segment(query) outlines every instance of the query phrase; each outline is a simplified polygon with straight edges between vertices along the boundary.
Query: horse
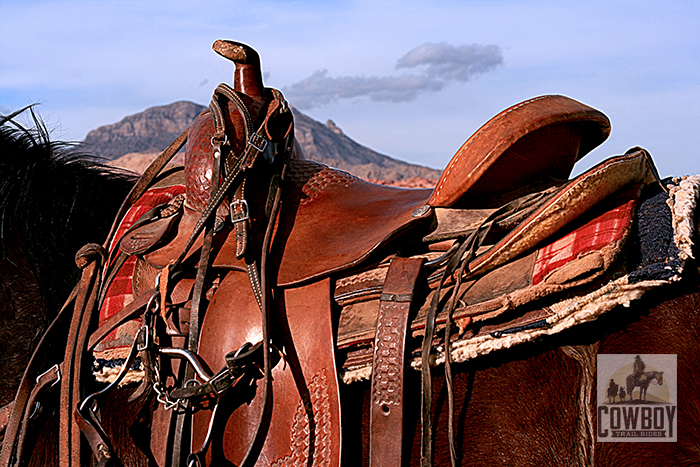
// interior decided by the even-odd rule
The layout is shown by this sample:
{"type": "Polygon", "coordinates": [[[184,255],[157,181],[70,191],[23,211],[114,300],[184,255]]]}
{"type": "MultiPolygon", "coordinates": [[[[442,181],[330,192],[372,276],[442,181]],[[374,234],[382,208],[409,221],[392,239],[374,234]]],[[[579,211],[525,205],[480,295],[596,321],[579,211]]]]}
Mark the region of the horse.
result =
{"type": "MultiPolygon", "coordinates": [[[[700,386],[689,370],[700,355],[700,350],[693,340],[700,330],[695,314],[700,304],[699,274],[695,263],[689,263],[681,281],[646,293],[645,299],[603,314],[597,320],[579,325],[543,339],[521,345],[517,352],[504,349],[453,365],[454,415],[459,464],[467,465],[637,465],[639,461],[663,458],[675,465],[690,465],[696,462],[700,406],[693,402],[700,386]],[[678,422],[678,443],[652,443],[634,452],[617,443],[595,443],[595,379],[596,355],[602,353],[639,353],[636,342],[653,342],[644,348],[644,353],[674,353],[678,355],[679,400],[688,401],[678,422]]],[[[124,465],[162,465],[169,441],[151,430],[158,416],[156,396],[130,400],[138,388],[131,384],[114,390],[101,407],[102,424],[116,455],[124,465]]],[[[74,266],[64,261],[42,280],[35,274],[19,275],[10,265],[24,264],[29,272],[46,263],[33,250],[42,244],[3,241],[10,261],[0,264],[2,276],[14,278],[5,289],[12,302],[27,288],[40,292],[34,299],[23,301],[17,313],[40,316],[46,323],[54,316],[56,308],[48,308],[49,289],[65,296],[71,292],[64,275],[76,275],[74,266]]],[[[345,465],[368,465],[370,382],[361,381],[340,386],[340,399],[343,410],[342,461],[345,465]]],[[[44,426],[44,430],[30,430],[22,460],[27,465],[57,465],[56,440],[59,430],[57,414],[45,400],[32,425],[44,426]]],[[[420,392],[417,374],[407,373],[404,399],[406,411],[403,427],[396,427],[405,433],[404,457],[409,465],[420,465],[420,392]]],[[[446,465],[451,457],[447,442],[448,422],[448,385],[438,368],[432,371],[435,465],[446,465]]],[[[99,207],[99,212],[79,223],[92,242],[103,234],[109,217],[106,204],[99,207]]],[[[221,464],[226,464],[226,435],[219,426],[211,442],[211,449],[221,464]]],[[[133,184],[133,178],[116,176],[119,196],[109,191],[108,183],[97,184],[106,200],[118,198],[133,184]]],[[[89,172],[79,176],[87,178],[99,175],[98,180],[113,179],[114,173],[105,174],[104,168],[89,164],[89,172]]],[[[75,183],[60,186],[71,207],[86,196],[76,197],[75,183]]],[[[19,211],[33,218],[37,210],[8,205],[3,208],[3,219],[19,211]]],[[[62,228],[76,222],[70,209],[59,222],[43,231],[50,236],[59,224],[62,228]]],[[[17,334],[16,343],[29,349],[36,345],[35,335],[17,334]]],[[[24,194],[36,208],[44,198],[42,189],[24,194]]],[[[233,413],[242,402],[231,395],[223,412],[233,413]]],[[[7,368],[12,375],[10,386],[16,386],[22,368],[7,368]]],[[[65,246],[49,250],[49,255],[66,256],[65,246]]],[[[7,238],[24,239],[30,232],[19,230],[7,238]]],[[[4,321],[3,332],[13,333],[14,323],[4,321]]],[[[27,148],[20,148],[17,160],[23,160],[27,148]]],[[[9,186],[17,178],[3,178],[9,186]]],[[[24,225],[11,222],[7,228],[24,225]]],[[[115,211],[118,202],[110,205],[115,211]]],[[[64,165],[71,166],[69,157],[64,165]]]]}
{"type": "Polygon", "coordinates": [[[620,386],[619,397],[620,397],[620,401],[624,401],[626,399],[626,395],[625,388],[624,386],[620,386]]]}
{"type": "Polygon", "coordinates": [[[655,380],[659,385],[663,385],[663,371],[651,371],[649,372],[644,372],[641,374],[645,377],[642,382],[640,377],[636,378],[633,374],[628,375],[626,379],[627,392],[630,396],[630,400],[634,400],[632,393],[635,387],[640,387],[639,401],[647,401],[646,396],[649,385],[655,380]]]}

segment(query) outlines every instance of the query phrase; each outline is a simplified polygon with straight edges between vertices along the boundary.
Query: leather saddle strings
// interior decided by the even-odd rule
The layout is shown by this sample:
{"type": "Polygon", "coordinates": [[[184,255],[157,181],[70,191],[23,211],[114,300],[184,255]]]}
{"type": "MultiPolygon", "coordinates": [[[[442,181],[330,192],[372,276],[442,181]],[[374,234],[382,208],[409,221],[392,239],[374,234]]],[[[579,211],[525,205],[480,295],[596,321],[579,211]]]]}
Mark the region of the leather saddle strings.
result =
{"type": "MultiPolygon", "coordinates": [[[[520,209],[528,202],[526,198],[520,198],[506,204],[492,213],[476,228],[466,237],[458,241],[459,246],[453,250],[446,265],[436,291],[433,296],[426,320],[425,335],[422,346],[421,365],[422,396],[421,405],[422,434],[421,451],[421,467],[432,467],[433,463],[432,440],[432,397],[431,366],[433,342],[440,299],[442,289],[450,279],[454,277],[455,282],[445,308],[446,318],[444,341],[445,365],[445,374],[448,397],[448,434],[451,463],[453,467],[458,466],[458,460],[455,442],[454,423],[454,400],[453,381],[451,367],[451,356],[450,341],[452,330],[452,313],[456,307],[463,279],[469,272],[468,265],[475,258],[477,250],[483,243],[494,225],[514,212],[520,209]]],[[[471,286],[472,280],[467,286],[471,286]]]]}

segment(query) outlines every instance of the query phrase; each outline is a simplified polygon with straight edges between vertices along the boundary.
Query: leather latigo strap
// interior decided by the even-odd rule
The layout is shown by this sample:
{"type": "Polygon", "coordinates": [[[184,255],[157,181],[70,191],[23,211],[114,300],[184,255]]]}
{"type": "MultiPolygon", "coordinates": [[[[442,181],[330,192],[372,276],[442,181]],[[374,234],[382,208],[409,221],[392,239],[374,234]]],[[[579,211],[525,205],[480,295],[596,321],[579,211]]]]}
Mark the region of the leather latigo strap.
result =
{"type": "MultiPolygon", "coordinates": [[[[62,427],[59,433],[59,461],[61,465],[69,466],[77,466],[82,465],[81,440],[81,430],[74,413],[77,405],[82,398],[81,389],[82,361],[89,336],[88,332],[95,308],[99,289],[99,271],[107,255],[102,247],[96,244],[87,244],[76,255],[76,263],[82,270],[81,277],[74,305],[74,310],[64,356],[59,411],[62,427]]],[[[106,449],[102,454],[95,453],[101,462],[103,456],[109,457],[106,449]]]]}
{"type": "Polygon", "coordinates": [[[371,388],[370,429],[370,467],[402,466],[403,424],[403,397],[405,358],[405,344],[413,293],[424,259],[420,258],[406,258],[396,257],[391,262],[381,295],[374,349],[371,388]]]}

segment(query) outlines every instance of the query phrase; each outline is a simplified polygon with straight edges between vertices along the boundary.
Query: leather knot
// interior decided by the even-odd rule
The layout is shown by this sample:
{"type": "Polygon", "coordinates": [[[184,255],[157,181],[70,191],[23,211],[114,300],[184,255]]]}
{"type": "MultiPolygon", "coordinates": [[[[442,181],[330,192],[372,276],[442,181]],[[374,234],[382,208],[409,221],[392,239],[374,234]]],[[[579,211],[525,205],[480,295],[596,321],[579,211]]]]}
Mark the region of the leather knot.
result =
{"type": "Polygon", "coordinates": [[[83,269],[91,263],[99,260],[104,261],[106,257],[106,251],[101,245],[93,243],[89,243],[84,246],[76,253],[75,258],[76,265],[81,269],[83,269]]]}

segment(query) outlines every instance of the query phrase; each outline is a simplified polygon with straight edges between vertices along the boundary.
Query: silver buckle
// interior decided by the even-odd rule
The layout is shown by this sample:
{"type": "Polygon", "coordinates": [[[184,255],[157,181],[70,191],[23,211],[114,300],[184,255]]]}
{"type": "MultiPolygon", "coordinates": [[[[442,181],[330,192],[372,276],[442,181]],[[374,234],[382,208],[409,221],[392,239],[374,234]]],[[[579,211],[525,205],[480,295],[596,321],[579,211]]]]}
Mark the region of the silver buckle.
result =
{"type": "Polygon", "coordinates": [[[253,133],[250,137],[248,143],[252,147],[260,152],[263,152],[267,145],[267,140],[263,137],[257,133],[253,133]]]}
{"type": "Polygon", "coordinates": [[[149,349],[151,342],[149,329],[148,325],[143,325],[139,330],[136,336],[135,340],[137,351],[141,352],[149,349]],[[139,342],[139,338],[141,337],[142,332],[145,333],[143,339],[143,343],[139,342]]]}
{"type": "Polygon", "coordinates": [[[247,201],[244,199],[240,200],[235,200],[230,203],[229,207],[230,211],[231,221],[234,225],[239,222],[244,221],[249,219],[249,210],[247,201]],[[243,211],[242,215],[236,212],[236,207],[242,206],[243,211]]]}

